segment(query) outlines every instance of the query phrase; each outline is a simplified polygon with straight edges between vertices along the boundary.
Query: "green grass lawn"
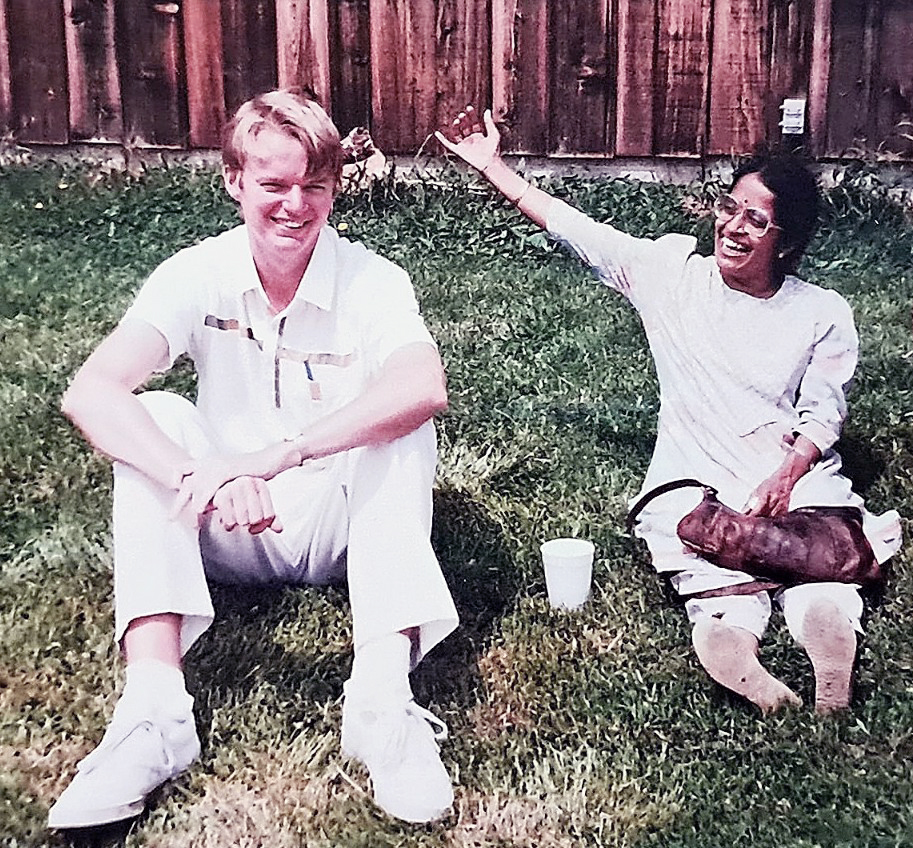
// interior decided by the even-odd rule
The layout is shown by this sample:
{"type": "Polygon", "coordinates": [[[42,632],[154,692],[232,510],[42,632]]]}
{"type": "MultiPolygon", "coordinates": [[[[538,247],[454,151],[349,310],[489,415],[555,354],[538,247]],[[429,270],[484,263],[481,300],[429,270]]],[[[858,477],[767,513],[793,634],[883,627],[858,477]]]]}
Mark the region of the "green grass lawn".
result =
{"type": "MultiPolygon", "coordinates": [[[[442,755],[458,786],[455,813],[442,824],[413,828],[388,820],[372,806],[364,770],[339,754],[340,694],[350,667],[351,627],[343,590],[215,592],[218,620],[187,658],[204,753],[197,766],[158,793],[150,811],[129,833],[114,827],[77,844],[180,846],[536,846],[710,846],[714,848],[884,848],[913,845],[913,573],[908,545],[893,562],[883,595],[868,606],[852,711],[836,718],[817,718],[808,706],[767,718],[715,685],[697,665],[683,611],[649,565],[645,549],[623,534],[626,502],[637,490],[652,448],[657,403],[655,377],[637,317],[627,304],[470,180],[451,177],[433,183],[388,181],[338,201],[333,223],[408,268],[448,368],[451,407],[438,423],[441,449],[433,539],[464,623],[415,674],[415,693],[451,726],[442,755]],[[540,540],[569,533],[597,543],[593,600],[577,615],[549,609],[538,554],[540,540]]],[[[71,374],[119,317],[143,277],[173,250],[235,223],[236,214],[211,171],[155,170],[140,178],[43,166],[0,168],[0,845],[66,845],[44,827],[48,807],[104,730],[122,674],[111,638],[110,474],[59,414],[59,400],[71,374]]],[[[913,227],[898,208],[854,178],[829,194],[826,223],[803,265],[804,277],[840,290],[854,305],[863,354],[843,444],[847,466],[872,509],[913,516],[913,336],[913,227]]],[[[551,187],[587,210],[638,234],[694,231],[709,250],[710,225],[700,210],[707,189],[566,178],[551,187]]],[[[810,703],[814,690],[810,664],[775,614],[761,656],[810,703]]],[[[192,394],[193,374],[181,368],[162,384],[192,394]]]]}

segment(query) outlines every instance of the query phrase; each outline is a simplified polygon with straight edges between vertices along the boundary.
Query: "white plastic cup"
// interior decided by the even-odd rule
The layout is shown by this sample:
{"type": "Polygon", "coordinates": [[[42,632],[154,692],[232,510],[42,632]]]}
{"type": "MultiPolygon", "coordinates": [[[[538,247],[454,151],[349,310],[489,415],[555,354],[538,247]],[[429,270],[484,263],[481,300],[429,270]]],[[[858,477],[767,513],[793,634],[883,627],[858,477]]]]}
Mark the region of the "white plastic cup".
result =
{"type": "Polygon", "coordinates": [[[589,598],[592,576],[592,569],[595,549],[593,543],[587,540],[572,538],[558,538],[543,543],[540,548],[543,562],[549,603],[555,609],[579,610],[589,598]]]}

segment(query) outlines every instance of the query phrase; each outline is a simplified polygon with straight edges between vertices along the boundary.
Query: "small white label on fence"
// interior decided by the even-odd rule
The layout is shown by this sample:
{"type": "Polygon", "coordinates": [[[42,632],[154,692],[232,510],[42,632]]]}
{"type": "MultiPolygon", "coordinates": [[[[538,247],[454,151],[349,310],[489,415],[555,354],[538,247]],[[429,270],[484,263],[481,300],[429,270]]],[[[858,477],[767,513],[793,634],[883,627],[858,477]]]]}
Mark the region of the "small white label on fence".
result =
{"type": "Polygon", "coordinates": [[[804,131],[804,123],[806,99],[785,99],[781,105],[782,117],[780,124],[783,134],[802,134],[804,131]]]}

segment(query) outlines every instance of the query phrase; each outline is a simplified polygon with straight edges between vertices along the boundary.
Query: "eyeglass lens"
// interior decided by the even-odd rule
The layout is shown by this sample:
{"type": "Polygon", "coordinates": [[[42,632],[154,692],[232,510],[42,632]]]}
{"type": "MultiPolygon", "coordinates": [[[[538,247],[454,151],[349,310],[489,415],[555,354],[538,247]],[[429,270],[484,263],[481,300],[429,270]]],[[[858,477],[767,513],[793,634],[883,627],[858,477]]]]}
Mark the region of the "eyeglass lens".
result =
{"type": "MultiPolygon", "coordinates": [[[[717,217],[724,221],[732,220],[743,208],[742,204],[734,197],[728,194],[718,197],[714,204],[714,211],[717,217]]],[[[770,219],[764,211],[753,207],[744,207],[744,217],[748,226],[755,231],[757,236],[763,236],[771,224],[770,219]]]]}

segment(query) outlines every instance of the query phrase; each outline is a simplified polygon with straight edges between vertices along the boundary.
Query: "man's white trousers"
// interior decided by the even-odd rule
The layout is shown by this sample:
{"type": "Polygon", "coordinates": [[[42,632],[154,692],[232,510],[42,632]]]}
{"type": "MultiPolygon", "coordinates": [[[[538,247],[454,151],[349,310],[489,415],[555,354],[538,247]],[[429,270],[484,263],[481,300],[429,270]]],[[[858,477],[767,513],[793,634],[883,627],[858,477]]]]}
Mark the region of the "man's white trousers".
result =
{"type": "MultiPolygon", "coordinates": [[[[176,613],[182,616],[181,648],[183,654],[210,625],[214,616],[207,580],[239,584],[324,584],[347,578],[352,611],[355,649],[381,636],[419,626],[420,644],[416,662],[456,627],[459,619],[430,542],[436,447],[434,427],[430,420],[411,434],[387,444],[358,448],[283,472],[268,482],[271,499],[284,529],[252,535],[244,527],[227,532],[212,513],[199,530],[186,516],[173,518],[175,494],[122,462],[114,464],[115,637],[119,642],[131,620],[159,613],[176,613]]],[[[198,459],[215,450],[215,438],[195,406],[179,396],[163,392],[146,392],[139,397],[163,431],[198,459]]]]}

